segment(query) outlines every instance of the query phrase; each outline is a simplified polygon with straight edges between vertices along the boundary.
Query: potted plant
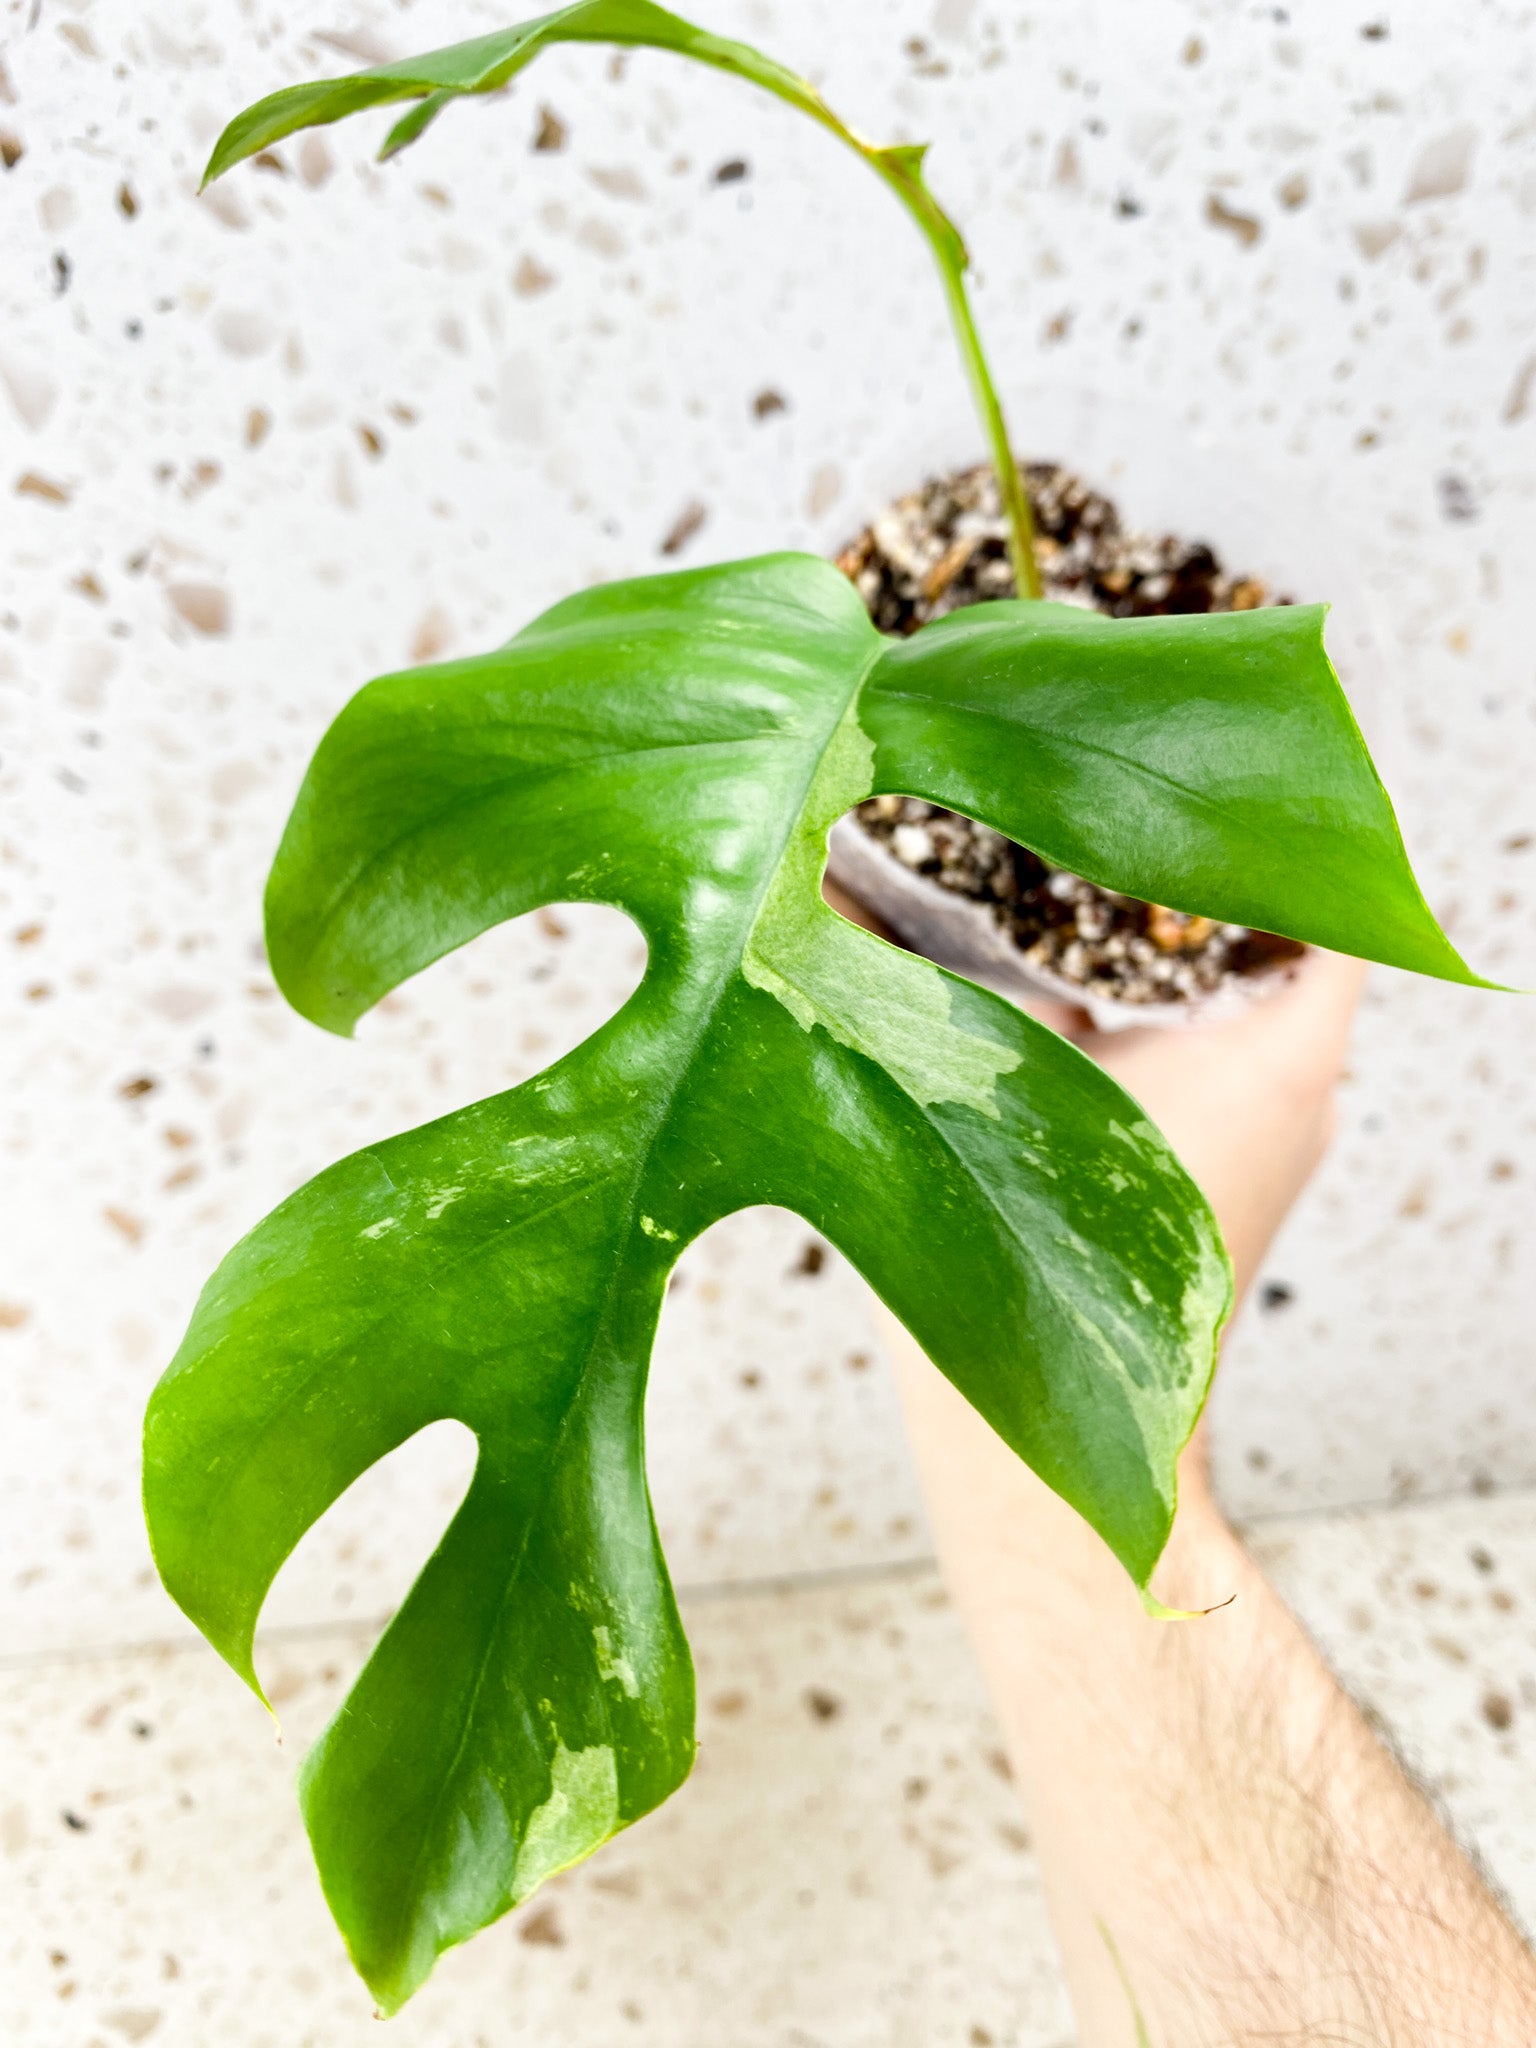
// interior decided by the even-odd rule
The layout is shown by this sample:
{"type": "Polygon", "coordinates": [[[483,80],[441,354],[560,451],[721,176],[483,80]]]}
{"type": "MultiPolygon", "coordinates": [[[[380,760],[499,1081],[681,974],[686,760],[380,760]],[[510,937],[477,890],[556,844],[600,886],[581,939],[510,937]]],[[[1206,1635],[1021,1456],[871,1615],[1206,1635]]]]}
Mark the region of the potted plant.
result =
{"type": "Polygon", "coordinates": [[[1076,1049],[994,994],[841,919],[820,894],[829,830],[857,805],[884,794],[948,807],[1096,884],[1187,914],[1350,951],[1457,982],[1476,981],[1437,926],[1411,874],[1392,811],[1324,652],[1320,606],[1119,619],[1041,598],[1027,503],[965,293],[965,246],[924,183],[921,148],[866,145],[793,73],[640,0],[587,0],[533,22],[412,61],[276,93],[233,121],[215,148],[210,177],[304,126],[407,101],[385,153],[411,142],[457,97],[496,90],[554,41],[603,41],[668,48],[773,90],[856,150],[910,211],[935,254],[996,475],[1017,599],[975,604],[901,639],[879,633],[848,576],[821,558],[788,553],[593,588],[551,607],[495,653],[380,678],[354,697],[319,744],[267,882],[266,933],[275,977],[300,1012],[340,1034],[395,985],[496,922],[554,900],[604,900],[628,911],[651,947],[645,980],[621,1013],[567,1057],[518,1088],[338,1162],[277,1208],[218,1267],[147,1413],[144,1499],[157,1565],[172,1596],[258,1694],[253,1635],[266,1590],[299,1537],[361,1472],[431,1421],[454,1416],[476,1432],[479,1459],[463,1505],[301,1773],[301,1798],[328,1902],[382,2010],[397,2010],[437,1958],[673,1792],[694,1757],[692,1668],[649,1508],[641,1446],[645,1373],[667,1276],[683,1247],[722,1215],[759,1202],[793,1207],[839,1248],[1004,1439],[1095,1526],[1145,1594],[1174,1512],[1175,1463],[1201,1409],[1231,1291],[1227,1261],[1206,1204],[1138,1106],[1076,1049]]]}
{"type": "MultiPolygon", "coordinates": [[[[1100,1030],[1207,1023],[1271,992],[1303,948],[1294,941],[1104,889],[975,821],[905,795],[874,797],[832,828],[828,874],[913,949],[1016,1000],[1061,1002],[1086,1011],[1100,1030]]],[[[1054,446],[1072,451],[1073,463],[1034,461],[1025,470],[1047,598],[1125,618],[1246,609],[1324,592],[1333,600],[1327,639],[1336,660],[1342,648],[1351,706],[1380,728],[1387,702],[1364,603],[1313,496],[1284,474],[1259,476],[1250,459],[1193,442],[1169,417],[1055,384],[1031,394],[1024,416],[1050,421],[1054,446]],[[1233,570],[1197,535],[1218,535],[1233,570]]],[[[904,636],[963,607],[1015,594],[993,477],[988,465],[953,468],[954,421],[924,431],[931,464],[919,489],[903,488],[837,556],[881,629],[904,636]]]]}

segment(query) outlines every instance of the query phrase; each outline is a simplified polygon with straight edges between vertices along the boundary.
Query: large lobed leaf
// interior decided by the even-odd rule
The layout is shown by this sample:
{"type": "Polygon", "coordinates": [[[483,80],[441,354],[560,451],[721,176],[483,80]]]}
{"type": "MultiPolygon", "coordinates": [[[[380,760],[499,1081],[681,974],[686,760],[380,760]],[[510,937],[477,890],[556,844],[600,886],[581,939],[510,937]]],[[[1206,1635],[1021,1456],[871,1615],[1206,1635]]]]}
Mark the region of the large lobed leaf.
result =
{"type": "Polygon", "coordinates": [[[692,1670],[649,1509],[642,1454],[644,1380],[668,1270],[714,1220],[751,1203],[791,1206],[842,1250],[1003,1438],[1092,1523],[1144,1588],[1171,1523],[1176,1458],[1201,1408],[1230,1291],[1227,1265],[1208,1209],[1139,1108],[1083,1055],[999,999],[844,922],[819,895],[828,827],[874,792],[914,793],[967,812],[1115,887],[1466,981],[1414,884],[1391,813],[1322,650],[1320,609],[1113,623],[1058,605],[981,605],[899,644],[877,636],[849,583],[820,559],[782,555],[594,589],[552,608],[497,653],[379,679],[345,708],[318,749],[273,868],[266,911],[273,969],[301,1012],[340,1033],[400,981],[492,924],[556,899],[617,903],[645,930],[650,963],[629,1005],[570,1056],[518,1089],[352,1156],[301,1189],[232,1251],[207,1288],[146,1421],[145,1498],[157,1562],[170,1592],[253,1687],[252,1637],[267,1587],[298,1538],[365,1468],[435,1418],[457,1417],[477,1434],[479,1461],[464,1505],[304,1770],[302,1797],[325,1889],[359,1968],[387,2011],[420,1984],[437,1957],[674,1790],[693,1757],[692,1670]]]}

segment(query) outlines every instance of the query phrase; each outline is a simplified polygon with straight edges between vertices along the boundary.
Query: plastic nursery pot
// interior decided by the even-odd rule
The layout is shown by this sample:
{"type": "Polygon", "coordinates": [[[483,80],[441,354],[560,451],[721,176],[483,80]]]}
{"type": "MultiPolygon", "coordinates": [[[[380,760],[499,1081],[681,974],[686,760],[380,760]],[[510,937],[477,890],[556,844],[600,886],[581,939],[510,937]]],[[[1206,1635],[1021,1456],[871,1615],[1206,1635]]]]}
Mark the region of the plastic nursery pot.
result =
{"type": "MultiPolygon", "coordinates": [[[[1325,480],[1298,469],[1262,469],[1239,449],[1205,441],[1172,416],[1057,388],[1023,393],[1009,404],[1015,442],[1027,459],[1056,461],[1113,502],[1125,531],[1209,544],[1225,572],[1262,581],[1271,600],[1331,603],[1325,642],[1379,766],[1394,751],[1389,692],[1366,597],[1324,512],[1325,480]]],[[[852,815],[834,825],[829,842],[829,874],[914,950],[1016,1001],[1063,1001],[1088,1012],[1096,1028],[1183,1027],[1217,1020],[1268,994],[1285,979],[1289,960],[1226,972],[1215,987],[1131,1002],[1102,985],[1074,980],[1032,959],[992,905],[958,892],[899,859],[852,815]]],[[[859,483],[870,520],[929,477],[950,475],[979,459],[957,409],[955,418],[929,424],[920,446],[906,445],[898,462],[871,462],[859,483]]]]}

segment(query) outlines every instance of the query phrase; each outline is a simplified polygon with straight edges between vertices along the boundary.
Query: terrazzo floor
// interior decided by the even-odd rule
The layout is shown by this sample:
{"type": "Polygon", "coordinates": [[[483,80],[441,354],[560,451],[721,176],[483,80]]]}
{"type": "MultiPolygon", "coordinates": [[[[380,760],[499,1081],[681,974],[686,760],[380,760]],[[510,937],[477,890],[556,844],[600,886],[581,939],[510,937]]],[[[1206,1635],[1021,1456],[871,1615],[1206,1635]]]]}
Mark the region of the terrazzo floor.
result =
{"type": "MultiPolygon", "coordinates": [[[[689,1594],[684,1606],[699,1665],[702,1751],[694,1779],[672,1803],[442,1965],[390,2032],[401,2048],[720,2048],[1063,2048],[1073,2037],[1029,1840],[963,1638],[935,1571],[922,1564],[689,1594]]],[[[5,1897],[0,2006],[14,2048],[104,2048],[151,2039],[160,2048],[359,2048],[380,2038],[318,1895],[292,1794],[292,1768],[365,1655],[369,1625],[279,1629],[266,1638],[264,1667],[285,1725],[280,1747],[260,1709],[206,1648],[180,1639],[15,1660],[0,1672],[10,1782],[0,1793],[0,1887],[5,1897]]],[[[1536,1919],[1536,1493],[1256,1523],[1249,1540],[1357,1695],[1375,1711],[1529,1924],[1536,1919]]]]}

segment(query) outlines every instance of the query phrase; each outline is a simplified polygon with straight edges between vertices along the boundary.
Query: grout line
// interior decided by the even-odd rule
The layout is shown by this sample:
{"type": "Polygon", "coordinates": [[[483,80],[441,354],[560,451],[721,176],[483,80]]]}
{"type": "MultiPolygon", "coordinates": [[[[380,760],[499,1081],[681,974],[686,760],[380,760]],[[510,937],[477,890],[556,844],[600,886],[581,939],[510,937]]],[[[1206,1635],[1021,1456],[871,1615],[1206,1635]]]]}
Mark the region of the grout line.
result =
{"type": "Polygon", "coordinates": [[[740,1598],[752,1598],[803,1591],[828,1590],[843,1586],[896,1582],[938,1574],[938,1558],[927,1553],[912,1557],[859,1565],[838,1566],[738,1581],[724,1580],[681,1585],[676,1590],[680,1605],[705,1605],[740,1598]]]}
{"type": "MultiPolygon", "coordinates": [[[[162,1656],[190,1653],[218,1654],[212,1646],[190,1627],[185,1636],[141,1638],[124,1642],[66,1647],[0,1655],[0,1673],[89,1663],[107,1659],[162,1656]]],[[[280,1644],[340,1635],[369,1633],[382,1628],[390,1616],[380,1615],[280,1626],[259,1632],[258,1644],[280,1644]]]]}
{"type": "MultiPolygon", "coordinates": [[[[680,1606],[706,1606],[738,1599],[761,1599],[783,1594],[899,1582],[937,1573],[937,1561],[931,1555],[875,1563],[834,1567],[737,1581],[725,1580],[677,1585],[674,1590],[680,1606]]],[[[192,1633],[185,1636],[145,1638],[124,1642],[40,1650],[0,1655],[0,1672],[79,1664],[123,1657],[140,1657],[201,1652],[217,1654],[201,1635],[192,1633]]],[[[275,1626],[257,1631],[257,1648],[342,1636],[380,1633],[393,1614],[385,1613],[275,1626]]]]}
{"type": "MultiPolygon", "coordinates": [[[[875,1563],[830,1567],[741,1580],[726,1579],[679,1584],[674,1589],[680,1606],[706,1606],[738,1599],[760,1599],[782,1594],[901,1582],[938,1573],[936,1557],[927,1554],[875,1563]]],[[[1451,1504],[1498,1503],[1536,1497],[1536,1486],[1511,1486],[1480,1495],[1461,1487],[1410,1498],[1386,1497],[1331,1507],[1270,1510],[1247,1518],[1232,1518],[1238,1537],[1245,1542],[1274,1526],[1337,1521],[1362,1515],[1389,1516],[1451,1504]]],[[[199,1634],[0,1654],[0,1673],[87,1663],[104,1659],[215,1651],[199,1634]]],[[[278,1626],[258,1631],[258,1646],[297,1643],[328,1637],[380,1633],[392,1615],[384,1613],[278,1626]]]]}
{"type": "Polygon", "coordinates": [[[1393,1516],[1418,1510],[1456,1504],[1493,1506],[1526,1498],[1536,1503],[1536,1485],[1513,1484],[1479,1492],[1464,1486],[1407,1496],[1394,1494],[1352,1501],[1332,1506],[1273,1508],[1245,1516],[1228,1516],[1241,1539],[1275,1524],[1336,1521],[1361,1515],[1393,1516]]]}

